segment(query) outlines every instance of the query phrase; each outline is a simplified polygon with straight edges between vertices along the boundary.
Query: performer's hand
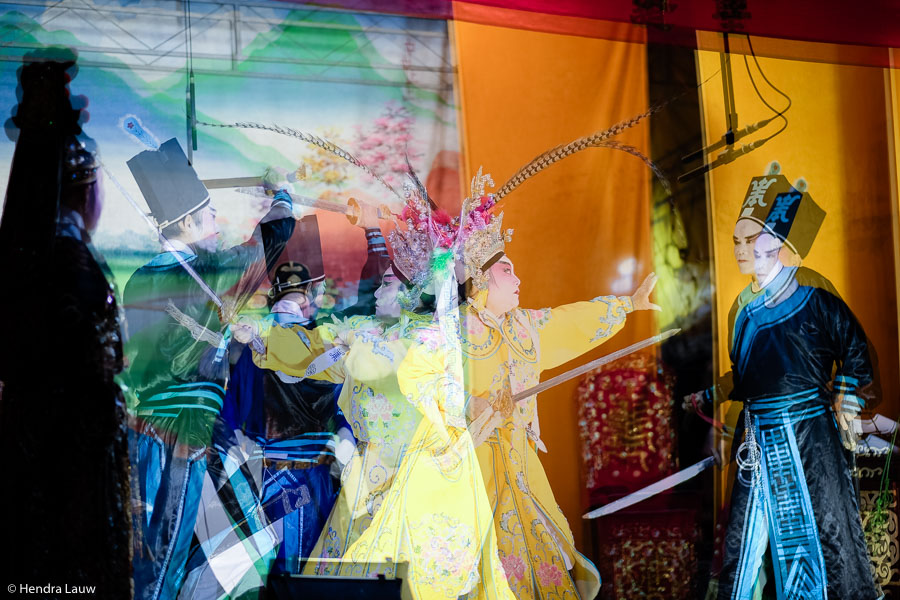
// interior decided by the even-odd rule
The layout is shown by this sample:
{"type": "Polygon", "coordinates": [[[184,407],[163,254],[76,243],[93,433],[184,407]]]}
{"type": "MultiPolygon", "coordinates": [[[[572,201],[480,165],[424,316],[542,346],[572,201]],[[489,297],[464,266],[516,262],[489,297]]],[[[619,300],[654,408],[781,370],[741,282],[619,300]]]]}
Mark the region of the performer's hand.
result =
{"type": "Polygon", "coordinates": [[[710,427],[703,445],[703,451],[706,456],[712,456],[719,467],[723,467],[723,457],[720,451],[719,446],[716,442],[715,427],[710,427]]]}
{"type": "Polygon", "coordinates": [[[333,340],[330,342],[333,347],[339,348],[347,352],[355,339],[354,332],[349,330],[344,330],[335,334],[333,340]]]}
{"type": "Polygon", "coordinates": [[[275,167],[268,167],[263,176],[263,186],[268,195],[272,195],[281,190],[285,190],[289,192],[293,191],[293,187],[288,178],[288,174],[286,170],[275,167]]]}
{"type": "Polygon", "coordinates": [[[495,430],[502,424],[504,419],[502,415],[498,412],[489,407],[489,408],[481,413],[476,420],[471,423],[469,429],[471,435],[473,446],[477,448],[481,444],[487,439],[492,436],[495,430]]]}
{"type": "Polygon", "coordinates": [[[704,392],[695,392],[684,396],[682,404],[682,409],[687,413],[695,414],[699,413],[705,401],[704,392]]]}
{"type": "Polygon", "coordinates": [[[357,225],[364,229],[375,229],[379,228],[378,215],[378,209],[371,204],[360,202],[360,213],[357,225]]]}
{"type": "Polygon", "coordinates": [[[337,462],[342,470],[349,462],[355,453],[356,447],[354,437],[348,428],[342,427],[334,436],[334,440],[336,445],[334,453],[337,462]]]}
{"type": "Polygon", "coordinates": [[[658,278],[655,273],[650,273],[645,279],[631,297],[634,310],[651,310],[662,311],[661,307],[655,304],[650,302],[649,297],[656,283],[658,278]]]}
{"type": "Polygon", "coordinates": [[[347,204],[351,208],[351,212],[347,214],[347,219],[351,224],[364,229],[379,229],[378,214],[378,210],[373,204],[350,197],[347,204]]]}
{"type": "Polygon", "coordinates": [[[232,335],[235,341],[242,344],[248,344],[254,337],[258,335],[258,329],[255,323],[251,320],[245,317],[239,317],[238,321],[231,326],[232,335]]]}
{"type": "Polygon", "coordinates": [[[488,399],[478,396],[470,396],[466,408],[466,412],[467,420],[471,423],[476,422],[482,415],[485,411],[490,410],[491,406],[488,399]]]}
{"type": "Polygon", "coordinates": [[[840,436],[844,447],[851,451],[855,450],[861,433],[862,433],[861,423],[858,418],[860,411],[860,404],[855,396],[841,393],[835,396],[833,404],[833,408],[840,436]]]}
{"type": "Polygon", "coordinates": [[[856,414],[843,411],[835,412],[835,417],[838,424],[838,430],[843,444],[845,448],[851,451],[855,451],[861,432],[861,424],[857,418],[856,414]]]}

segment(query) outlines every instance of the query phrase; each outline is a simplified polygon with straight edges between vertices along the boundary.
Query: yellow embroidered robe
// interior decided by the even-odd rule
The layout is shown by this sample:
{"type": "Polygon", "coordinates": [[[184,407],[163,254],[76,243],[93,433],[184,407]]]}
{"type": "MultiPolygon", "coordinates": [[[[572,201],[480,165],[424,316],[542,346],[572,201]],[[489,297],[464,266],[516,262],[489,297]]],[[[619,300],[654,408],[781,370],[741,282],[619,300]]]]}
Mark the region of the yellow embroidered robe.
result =
{"type": "MultiPolygon", "coordinates": [[[[493,512],[501,560],[511,588],[518,599],[581,598],[593,599],[600,589],[599,572],[589,560],[575,549],[573,535],[555,499],[533,443],[540,443],[535,396],[519,402],[496,431],[476,449],[493,512]]],[[[600,345],[621,329],[633,307],[629,297],[605,296],[552,309],[535,310],[515,309],[499,320],[472,300],[462,308],[461,332],[467,393],[489,399],[498,407],[501,395],[518,393],[539,383],[541,371],[558,366],[600,345]]]]}
{"type": "MultiPolygon", "coordinates": [[[[359,442],[356,455],[343,471],[341,492],[310,558],[340,559],[334,562],[310,562],[305,574],[364,576],[385,571],[379,563],[408,563],[406,575],[413,597],[422,600],[454,599],[469,592],[486,599],[509,600],[514,599],[500,565],[492,517],[479,465],[465,424],[460,352],[447,352],[444,336],[423,317],[406,314],[399,325],[378,336],[371,330],[341,335],[351,348],[344,359],[314,377],[336,382],[345,379],[339,403],[359,442]]],[[[301,377],[316,355],[327,351],[336,332],[329,328],[308,332],[293,329],[273,329],[267,337],[267,355],[256,359],[258,365],[301,377]],[[298,345],[298,337],[307,337],[298,345]]],[[[459,328],[455,320],[451,333],[455,339],[459,328]]]]}
{"type": "MultiPolygon", "coordinates": [[[[384,332],[377,320],[355,317],[341,325],[326,324],[310,331],[296,325],[287,328],[275,326],[265,335],[266,355],[253,357],[258,366],[300,377],[306,376],[307,368],[320,356],[332,349],[337,337],[350,348],[343,358],[311,377],[343,384],[338,403],[357,440],[357,450],[342,472],[342,488],[310,558],[339,559],[370,525],[393,481],[404,451],[409,446],[422,415],[400,393],[396,378],[396,369],[405,356],[409,343],[409,332],[428,321],[421,316],[406,312],[398,323],[384,332]]],[[[303,572],[309,574],[334,575],[354,575],[349,563],[309,565],[303,572]]]]}
{"type": "MultiPolygon", "coordinates": [[[[407,579],[412,597],[418,600],[451,600],[465,595],[492,600],[510,600],[514,598],[500,564],[491,510],[472,440],[467,430],[461,359],[457,344],[458,320],[453,317],[451,330],[442,331],[437,324],[411,332],[414,342],[397,372],[398,384],[407,401],[423,415],[409,445],[404,451],[392,484],[371,524],[347,550],[344,561],[361,567],[383,561],[408,563],[407,579]]],[[[367,571],[356,569],[354,574],[367,575],[367,571]]]]}

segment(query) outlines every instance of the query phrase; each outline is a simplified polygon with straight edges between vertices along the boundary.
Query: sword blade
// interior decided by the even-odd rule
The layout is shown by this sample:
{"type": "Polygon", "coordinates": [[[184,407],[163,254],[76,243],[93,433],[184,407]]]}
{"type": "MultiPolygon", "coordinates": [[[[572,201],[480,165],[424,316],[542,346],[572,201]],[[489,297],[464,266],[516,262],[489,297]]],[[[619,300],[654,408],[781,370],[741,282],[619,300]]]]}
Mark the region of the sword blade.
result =
{"type": "MultiPolygon", "coordinates": [[[[349,205],[290,193],[288,193],[295,205],[299,205],[350,215],[354,214],[352,209],[349,205]]],[[[235,191],[241,193],[257,197],[265,198],[269,197],[262,187],[242,187],[235,187],[235,191]]]]}
{"type": "Polygon", "coordinates": [[[694,465],[647,486],[633,493],[583,515],[583,519],[593,519],[613,513],[660,493],[694,477],[715,463],[714,457],[707,457],[694,465]]]}
{"type": "MultiPolygon", "coordinates": [[[[294,204],[352,216],[356,216],[357,212],[353,207],[347,204],[325,200],[289,193],[294,204]]],[[[233,189],[238,192],[257,197],[269,197],[265,192],[262,187],[250,187],[238,186],[233,189]]],[[[377,208],[376,211],[379,219],[390,220],[393,215],[386,209],[377,208]]]]}
{"type": "MultiPolygon", "coordinates": [[[[215,179],[202,180],[202,183],[209,189],[233,189],[237,192],[259,197],[269,197],[262,188],[263,182],[262,177],[239,177],[235,178],[215,179]]],[[[350,205],[289,193],[294,204],[353,216],[357,213],[350,205]]],[[[392,215],[381,209],[377,209],[378,219],[390,219],[392,215]]]]}
{"type": "Polygon", "coordinates": [[[223,189],[243,187],[263,186],[263,177],[237,177],[235,178],[211,179],[202,180],[202,182],[207,189],[223,189]]]}
{"type": "Polygon", "coordinates": [[[516,394],[512,398],[513,402],[517,402],[556,386],[590,371],[598,367],[612,362],[639,350],[659,343],[679,333],[681,329],[675,328],[636,343],[561,374],[516,394]]]}

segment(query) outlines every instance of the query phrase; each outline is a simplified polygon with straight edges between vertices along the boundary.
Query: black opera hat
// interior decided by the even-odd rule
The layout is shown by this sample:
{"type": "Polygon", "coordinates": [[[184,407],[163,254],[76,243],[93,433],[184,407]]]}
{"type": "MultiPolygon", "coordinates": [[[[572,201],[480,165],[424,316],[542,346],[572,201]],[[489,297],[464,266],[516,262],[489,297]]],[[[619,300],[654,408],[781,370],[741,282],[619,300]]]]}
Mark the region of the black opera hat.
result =
{"type": "Polygon", "coordinates": [[[782,175],[779,163],[774,161],[767,167],[767,175],[753,178],[748,189],[738,220],[747,219],[757,222],[784,242],[794,252],[802,258],[807,256],[824,220],[826,213],[812,198],[808,192],[808,185],[805,179],[801,177],[792,184],[782,175]]]}
{"type": "Polygon", "coordinates": [[[325,272],[321,246],[320,234],[316,215],[309,215],[296,221],[294,231],[279,259],[278,266],[269,273],[272,286],[268,293],[268,300],[270,306],[284,295],[293,291],[297,291],[311,284],[325,279],[325,272]]]}
{"type": "Polygon", "coordinates": [[[160,145],[159,150],[146,150],[131,158],[127,163],[147,203],[159,229],[163,229],[207,205],[210,199],[209,193],[188,161],[178,141],[173,138],[160,145]]]}

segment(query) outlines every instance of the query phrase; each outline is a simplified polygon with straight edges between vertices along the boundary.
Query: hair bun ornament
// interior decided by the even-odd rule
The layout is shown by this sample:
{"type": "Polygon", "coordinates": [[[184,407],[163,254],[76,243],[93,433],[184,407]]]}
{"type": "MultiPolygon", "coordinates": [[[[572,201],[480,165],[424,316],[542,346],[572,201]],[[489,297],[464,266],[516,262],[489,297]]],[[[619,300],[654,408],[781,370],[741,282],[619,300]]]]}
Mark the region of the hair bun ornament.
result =
{"type": "Polygon", "coordinates": [[[808,182],[804,177],[800,177],[795,181],[793,185],[794,189],[799,192],[804,193],[808,191],[808,182]]]}
{"type": "Polygon", "coordinates": [[[768,175],[777,175],[781,173],[781,167],[779,161],[771,161],[767,166],[765,174],[768,175]]]}
{"type": "Polygon", "coordinates": [[[92,183],[96,181],[99,164],[94,154],[88,150],[82,142],[73,136],[66,142],[63,161],[63,185],[74,186],[92,183]]]}

